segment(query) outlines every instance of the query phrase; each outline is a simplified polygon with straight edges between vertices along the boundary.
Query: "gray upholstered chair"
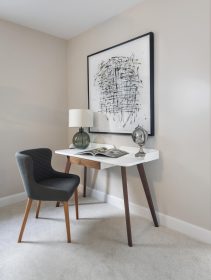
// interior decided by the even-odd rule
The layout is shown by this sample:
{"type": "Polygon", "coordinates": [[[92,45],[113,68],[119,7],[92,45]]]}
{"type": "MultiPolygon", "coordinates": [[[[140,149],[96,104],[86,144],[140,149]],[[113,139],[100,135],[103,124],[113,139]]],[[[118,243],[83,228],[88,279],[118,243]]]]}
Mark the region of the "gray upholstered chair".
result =
{"type": "Polygon", "coordinates": [[[25,189],[28,196],[28,199],[22,224],[18,240],[18,242],[21,242],[28,216],[33,200],[37,200],[38,202],[36,213],[36,218],[38,218],[40,209],[41,201],[56,201],[63,202],[64,206],[64,210],[66,223],[67,237],[67,242],[71,242],[70,230],[68,201],[74,192],[75,197],[76,219],[78,219],[78,197],[77,188],[81,179],[76,175],[63,173],[55,171],[52,167],[51,164],[52,153],[50,149],[46,148],[41,148],[39,149],[34,149],[22,151],[16,153],[16,158],[23,183],[25,189]]]}

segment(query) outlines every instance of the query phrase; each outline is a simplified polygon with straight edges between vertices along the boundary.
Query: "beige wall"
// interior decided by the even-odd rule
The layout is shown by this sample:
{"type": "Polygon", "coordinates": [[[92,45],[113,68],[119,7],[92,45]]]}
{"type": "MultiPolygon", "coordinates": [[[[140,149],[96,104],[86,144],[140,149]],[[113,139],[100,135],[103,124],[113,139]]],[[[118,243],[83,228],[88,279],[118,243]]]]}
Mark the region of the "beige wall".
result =
{"type": "MultiPolygon", "coordinates": [[[[68,79],[66,79],[67,71],[66,41],[4,21],[0,21],[0,150],[1,157],[0,164],[0,197],[24,191],[22,186],[14,158],[14,154],[17,150],[36,147],[47,146],[53,149],[62,148],[71,142],[73,130],[68,129],[69,138],[67,142],[67,108],[87,108],[87,78],[86,57],[90,54],[147,32],[153,31],[155,35],[155,100],[156,136],[149,139],[148,146],[158,148],[161,154],[160,160],[146,165],[146,170],[157,209],[163,213],[206,228],[211,230],[211,180],[210,176],[211,158],[210,145],[211,141],[210,120],[211,105],[210,98],[210,51],[211,47],[210,36],[210,0],[184,0],[148,0],[136,7],[69,41],[68,48],[68,79]]],[[[121,198],[122,192],[119,168],[98,172],[89,177],[89,185],[121,198]]],[[[137,171],[133,168],[129,168],[128,172],[129,190],[130,201],[146,207],[147,203],[141,189],[137,171]]],[[[129,136],[99,135],[92,135],[92,141],[111,143],[118,145],[134,145],[129,136]]],[[[63,169],[64,159],[54,156],[54,164],[58,169],[63,169]]],[[[76,172],[81,172],[77,167],[76,172]]]]}
{"type": "MultiPolygon", "coordinates": [[[[66,41],[4,21],[0,21],[0,126],[0,197],[24,191],[23,190],[14,157],[16,151],[23,149],[48,146],[53,149],[67,146],[67,102],[66,89],[67,81],[66,77],[67,73],[66,41]]],[[[57,168],[61,167],[62,162],[58,159],[53,161],[57,168]]]]}
{"type": "MultiPolygon", "coordinates": [[[[210,39],[210,17],[209,0],[180,0],[176,1],[170,0],[148,0],[134,8],[87,32],[69,41],[68,52],[68,95],[70,108],[87,108],[87,70],[86,61],[87,55],[153,30],[155,37],[155,137],[150,138],[148,145],[160,149],[160,160],[146,165],[146,170],[156,204],[156,207],[160,212],[211,230],[211,186],[210,169],[211,165],[210,152],[211,135],[210,128],[210,53],[211,46],[210,39]]],[[[119,168],[95,173],[89,184],[97,189],[104,190],[115,196],[122,197],[120,174],[119,168]]],[[[146,207],[146,200],[140,186],[137,170],[130,168],[128,173],[130,201],[146,207]]],[[[131,138],[127,136],[102,135],[98,136],[92,134],[92,140],[119,145],[133,145],[131,138]]],[[[70,143],[73,131],[69,129],[69,141],[70,143]]]]}

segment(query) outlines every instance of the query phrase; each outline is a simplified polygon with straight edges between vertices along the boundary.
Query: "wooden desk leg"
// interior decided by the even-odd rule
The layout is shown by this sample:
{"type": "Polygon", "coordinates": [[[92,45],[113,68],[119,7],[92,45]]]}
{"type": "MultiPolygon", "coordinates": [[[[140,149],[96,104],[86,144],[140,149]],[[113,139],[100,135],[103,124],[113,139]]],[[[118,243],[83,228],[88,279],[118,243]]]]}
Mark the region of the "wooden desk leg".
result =
{"type": "MultiPolygon", "coordinates": [[[[69,173],[71,165],[70,157],[68,155],[67,158],[65,169],[65,173],[69,173]]],[[[58,201],[57,200],[56,207],[59,207],[60,206],[60,202],[58,201]]]]}
{"type": "Polygon", "coordinates": [[[87,167],[84,167],[84,186],[83,193],[83,197],[86,197],[86,188],[87,174],[87,167]]]}
{"type": "Polygon", "coordinates": [[[131,227],[130,220],[129,206],[128,199],[127,180],[126,171],[126,167],[121,167],[122,182],[123,190],[124,201],[125,211],[125,215],[127,231],[128,245],[128,246],[132,247],[133,246],[132,241],[131,227]]]}
{"type": "Polygon", "coordinates": [[[78,202],[78,189],[76,189],[74,193],[75,206],[76,218],[78,221],[79,217],[78,202]]]}
{"type": "Polygon", "coordinates": [[[67,160],[65,169],[65,173],[69,173],[71,166],[70,156],[67,156],[67,160]]]}
{"type": "Polygon", "coordinates": [[[151,213],[155,227],[157,227],[159,226],[156,215],[152,199],[150,191],[147,180],[143,164],[138,164],[137,167],[139,173],[143,186],[148,203],[151,213]]]}

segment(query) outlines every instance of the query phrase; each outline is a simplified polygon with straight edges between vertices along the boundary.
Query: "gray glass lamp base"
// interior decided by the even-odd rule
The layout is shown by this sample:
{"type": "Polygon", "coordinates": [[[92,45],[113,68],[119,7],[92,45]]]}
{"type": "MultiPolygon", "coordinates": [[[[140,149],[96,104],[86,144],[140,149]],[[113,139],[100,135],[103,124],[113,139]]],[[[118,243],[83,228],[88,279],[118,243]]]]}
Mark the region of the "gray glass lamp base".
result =
{"type": "Polygon", "coordinates": [[[82,127],[81,127],[78,132],[74,135],[72,141],[73,141],[73,145],[76,147],[74,148],[83,149],[87,148],[90,142],[90,139],[89,134],[84,131],[82,127]]]}

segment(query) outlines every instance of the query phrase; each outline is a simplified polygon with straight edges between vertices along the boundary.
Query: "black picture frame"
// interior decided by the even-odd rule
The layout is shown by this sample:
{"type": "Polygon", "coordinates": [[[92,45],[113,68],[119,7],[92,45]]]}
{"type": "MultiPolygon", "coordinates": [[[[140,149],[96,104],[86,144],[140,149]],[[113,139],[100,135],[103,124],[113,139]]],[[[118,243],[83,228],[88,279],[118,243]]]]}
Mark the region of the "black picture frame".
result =
{"type": "MultiPolygon", "coordinates": [[[[93,87],[90,86],[90,84],[93,84],[93,79],[97,79],[93,74],[96,66],[91,65],[91,63],[96,62],[96,56],[98,60],[103,58],[102,54],[104,54],[107,60],[107,62],[101,59],[101,64],[97,65],[98,69],[102,64],[105,70],[108,68],[106,63],[109,61],[117,59],[120,57],[123,62],[123,65],[125,65],[125,61],[129,59],[135,61],[136,65],[141,63],[139,63],[138,59],[134,58],[133,49],[131,49],[131,53],[129,53],[125,56],[119,55],[112,56],[112,52],[111,50],[116,49],[113,53],[114,55],[123,46],[123,51],[127,52],[127,48],[124,49],[126,45],[130,48],[129,44],[134,47],[134,48],[138,54],[138,46],[143,44],[145,49],[147,45],[147,50],[143,49],[142,51],[143,55],[143,61],[145,61],[147,71],[146,76],[147,91],[145,92],[147,103],[147,110],[146,108],[147,116],[145,119],[147,123],[146,127],[141,123],[137,123],[143,126],[148,132],[148,136],[154,136],[155,131],[154,130],[154,33],[152,32],[147,33],[129,40],[113,46],[94,53],[87,56],[87,74],[88,86],[88,108],[95,112],[95,119],[99,117],[99,116],[106,115],[106,121],[110,121],[106,114],[107,111],[103,112],[96,109],[93,104],[95,102],[97,105],[97,101],[93,102],[94,98],[101,100],[97,95],[99,90],[93,93],[93,87]],[[136,42],[139,44],[136,47],[136,42]],[[130,57],[133,55],[133,58],[130,57]],[[142,43],[140,42],[142,39],[142,43]],[[145,42],[148,41],[148,43],[145,42]]],[[[131,131],[127,131],[130,129],[129,127],[125,132],[123,127],[121,131],[114,131],[115,129],[109,131],[100,127],[100,126],[96,129],[95,127],[89,128],[89,133],[111,134],[130,135],[135,128],[133,124],[132,126],[127,125],[131,128],[131,131]]],[[[115,107],[115,113],[112,107],[112,113],[108,113],[112,116],[119,113],[115,107]]],[[[144,108],[143,105],[140,105],[140,108],[137,107],[136,115],[138,116],[138,114],[142,107],[144,108]]],[[[100,84],[102,88],[104,87],[102,83],[102,78],[104,74],[101,74],[100,79],[100,84]]],[[[138,120],[133,115],[134,123],[138,120]]],[[[128,97],[128,92],[123,94],[128,97]]],[[[99,106],[103,107],[99,100],[99,106]]],[[[129,114],[128,111],[124,115],[129,114]]],[[[127,106],[124,107],[127,111],[127,106]]],[[[106,82],[108,85],[108,78],[106,82]]],[[[120,108],[122,115],[122,108],[120,108]]],[[[137,72],[139,77],[138,70],[135,72],[137,72]]],[[[134,66],[138,69],[138,66],[134,66]]],[[[130,102],[128,104],[132,106],[130,102]]],[[[138,104],[134,103],[136,107],[136,105],[138,104]]],[[[115,124],[115,121],[112,122],[115,124]]],[[[133,90],[130,92],[134,92],[133,90]]],[[[121,96],[120,94],[117,96],[121,96]]],[[[139,79],[140,82],[140,76],[139,79]]],[[[141,93],[138,94],[141,95],[141,93]]]]}

